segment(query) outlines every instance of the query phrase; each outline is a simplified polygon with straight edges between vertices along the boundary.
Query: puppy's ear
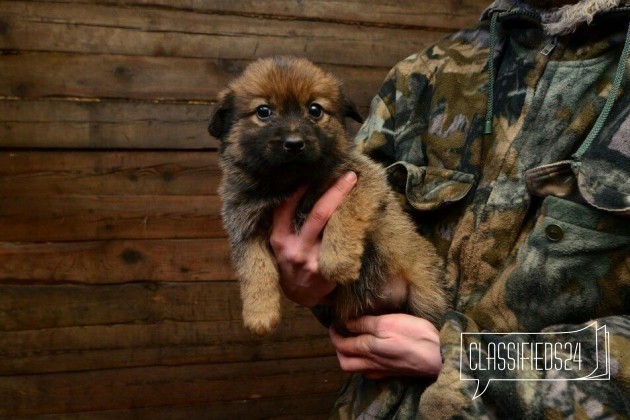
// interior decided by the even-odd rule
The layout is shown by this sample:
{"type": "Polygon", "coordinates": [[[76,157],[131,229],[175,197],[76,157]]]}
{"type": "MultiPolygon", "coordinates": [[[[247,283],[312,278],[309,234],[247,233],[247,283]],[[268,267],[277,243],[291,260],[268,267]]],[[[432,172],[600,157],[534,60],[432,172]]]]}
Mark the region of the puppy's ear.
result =
{"type": "Polygon", "coordinates": [[[363,123],[363,118],[359,113],[354,103],[350,100],[349,100],[345,94],[342,94],[341,111],[342,116],[351,118],[359,123],[363,123]]]}
{"type": "Polygon", "coordinates": [[[230,90],[222,92],[219,96],[219,100],[213,111],[208,128],[209,133],[213,136],[223,141],[225,137],[229,132],[234,122],[235,117],[234,102],[234,93],[230,90]]]}

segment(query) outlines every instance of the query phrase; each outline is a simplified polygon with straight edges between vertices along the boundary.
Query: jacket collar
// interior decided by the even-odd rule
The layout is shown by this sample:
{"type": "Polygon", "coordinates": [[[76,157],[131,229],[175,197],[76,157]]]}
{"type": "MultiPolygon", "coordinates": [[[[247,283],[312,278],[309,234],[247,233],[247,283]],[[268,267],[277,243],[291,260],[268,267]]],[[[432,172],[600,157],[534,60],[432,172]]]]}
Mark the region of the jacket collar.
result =
{"type": "Polygon", "coordinates": [[[485,10],[482,16],[482,20],[489,19],[490,15],[496,12],[510,12],[516,14],[521,13],[538,19],[548,35],[561,35],[573,32],[582,24],[590,24],[595,16],[606,12],[610,12],[616,9],[623,10],[627,9],[630,13],[630,0],[582,0],[575,4],[562,6],[562,7],[543,10],[532,7],[522,0],[496,0],[485,10]]]}

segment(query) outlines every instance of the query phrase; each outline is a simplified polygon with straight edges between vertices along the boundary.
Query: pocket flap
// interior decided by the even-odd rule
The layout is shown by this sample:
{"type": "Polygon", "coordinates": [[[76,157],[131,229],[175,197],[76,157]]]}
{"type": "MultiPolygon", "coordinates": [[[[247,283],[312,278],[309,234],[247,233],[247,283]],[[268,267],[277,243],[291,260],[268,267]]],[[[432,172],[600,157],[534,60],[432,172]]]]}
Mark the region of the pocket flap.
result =
{"type": "Polygon", "coordinates": [[[419,167],[409,163],[400,161],[393,164],[386,168],[389,182],[397,192],[404,194],[412,207],[418,210],[433,210],[449,203],[458,201],[465,197],[474,184],[474,176],[466,173],[435,167],[419,167]]]}
{"type": "Polygon", "coordinates": [[[584,159],[581,163],[577,172],[577,182],[579,190],[584,199],[591,205],[601,210],[624,216],[630,216],[630,168],[624,168],[615,166],[604,160],[588,160],[584,159]]]}

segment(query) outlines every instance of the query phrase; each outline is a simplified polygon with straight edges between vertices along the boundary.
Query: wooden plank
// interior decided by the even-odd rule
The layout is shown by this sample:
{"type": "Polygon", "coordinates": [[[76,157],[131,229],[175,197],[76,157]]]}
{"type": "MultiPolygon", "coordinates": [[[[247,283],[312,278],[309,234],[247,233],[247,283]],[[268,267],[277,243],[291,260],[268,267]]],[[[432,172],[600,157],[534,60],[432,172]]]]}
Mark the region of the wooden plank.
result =
{"type": "MultiPolygon", "coordinates": [[[[0,282],[57,284],[62,283],[95,284],[113,284],[137,281],[168,281],[172,282],[233,280],[234,275],[230,267],[229,245],[225,239],[183,239],[181,240],[135,240],[58,243],[0,243],[0,282]]],[[[1,235],[11,225],[7,223],[2,225],[1,235]]],[[[46,224],[33,227],[33,233],[43,226],[46,224]]]]}
{"type": "Polygon", "coordinates": [[[287,20],[273,20],[266,18],[189,12],[172,9],[136,9],[116,6],[11,2],[4,2],[0,20],[6,22],[7,29],[0,39],[0,48],[25,51],[48,51],[99,54],[188,57],[239,60],[246,60],[278,54],[303,55],[320,64],[341,64],[353,66],[367,66],[388,67],[444,37],[445,33],[413,28],[396,29],[379,27],[366,27],[321,21],[287,20]]]}
{"type": "Polygon", "coordinates": [[[97,191],[99,195],[216,195],[221,176],[216,152],[207,151],[199,152],[183,152],[179,151],[159,152],[135,151],[115,152],[71,151],[0,151],[0,196],[20,195],[43,196],[64,194],[89,195],[97,191]]]}
{"type": "Polygon", "coordinates": [[[209,238],[225,237],[220,216],[220,201],[218,196],[70,196],[22,196],[0,197],[0,241],[15,242],[79,241],[117,239],[209,238]]]}
{"type": "Polygon", "coordinates": [[[193,59],[171,58],[61,54],[52,53],[15,53],[17,54],[0,56],[0,71],[4,76],[0,82],[0,95],[29,98],[44,97],[121,98],[152,100],[210,100],[234,75],[227,66],[217,61],[193,59]]]}
{"type": "MultiPolygon", "coordinates": [[[[203,1],[189,0],[99,0],[99,3],[133,6],[154,6],[208,13],[222,13],[239,15],[273,17],[277,19],[291,19],[338,22],[367,25],[419,28],[434,28],[444,30],[456,30],[466,26],[475,25],[481,13],[490,3],[486,0],[424,0],[420,2],[409,0],[312,0],[307,3],[298,1],[268,0],[262,9],[259,2],[252,0],[229,1],[215,0],[203,1]]],[[[74,0],[60,0],[66,2],[78,2],[74,0]]],[[[77,0],[84,3],[90,0],[77,0]]]]}
{"type": "Polygon", "coordinates": [[[122,410],[81,413],[65,413],[61,415],[39,415],[36,419],[45,420],[61,419],[68,420],[124,420],[141,419],[164,420],[180,420],[201,419],[226,420],[246,418],[251,420],[284,419],[325,419],[338,395],[338,392],[292,397],[286,397],[262,399],[254,399],[220,402],[207,404],[152,408],[138,408],[122,410]]]}
{"type": "Polygon", "coordinates": [[[207,133],[207,126],[211,112],[212,104],[146,103],[115,101],[90,101],[86,102],[55,100],[30,101],[16,100],[0,100],[0,147],[87,148],[91,149],[98,148],[188,149],[217,148],[219,143],[207,133]]]}
{"type": "Polygon", "coordinates": [[[337,391],[347,375],[339,371],[336,356],[315,358],[256,362],[123,369],[0,377],[0,393],[3,403],[0,407],[0,415],[5,416],[129,409],[135,407],[153,407],[200,404],[214,402],[326,394],[337,391]]]}
{"type": "MultiPolygon", "coordinates": [[[[241,320],[241,313],[238,284],[233,281],[228,282],[162,283],[147,282],[116,285],[27,285],[0,285],[0,331],[15,331],[54,328],[122,324],[136,322],[155,323],[164,321],[183,322],[241,320]]],[[[288,305],[285,309],[292,317],[297,313],[293,306],[288,305]]]]}
{"type": "MultiPolygon", "coordinates": [[[[218,92],[226,86],[229,80],[238,75],[247,61],[162,57],[141,57],[114,55],[91,55],[52,53],[17,53],[0,56],[0,96],[27,98],[65,97],[92,98],[121,98],[139,100],[150,100],[209,101],[215,98],[218,92]]],[[[359,106],[368,107],[389,68],[336,66],[327,65],[322,67],[344,80],[349,97],[359,106]]]]}
{"type": "MultiPolygon", "coordinates": [[[[330,356],[335,354],[326,331],[312,316],[295,319],[285,318],[275,333],[262,339],[254,337],[243,328],[241,321],[177,322],[166,321],[155,324],[123,324],[103,326],[59,328],[13,332],[3,332],[0,336],[0,375],[70,372],[149,366],[176,366],[194,364],[241,362],[330,356]]],[[[100,310],[109,310],[104,306],[100,310]]]]}
{"type": "MultiPolygon", "coordinates": [[[[234,321],[241,322],[241,307],[238,283],[234,281],[225,282],[197,282],[169,283],[143,282],[114,285],[32,285],[0,284],[0,328],[3,332],[137,323],[146,324],[165,322],[202,322],[234,321]]],[[[287,319],[314,318],[309,311],[283,298],[282,302],[283,314],[287,319]]]]}

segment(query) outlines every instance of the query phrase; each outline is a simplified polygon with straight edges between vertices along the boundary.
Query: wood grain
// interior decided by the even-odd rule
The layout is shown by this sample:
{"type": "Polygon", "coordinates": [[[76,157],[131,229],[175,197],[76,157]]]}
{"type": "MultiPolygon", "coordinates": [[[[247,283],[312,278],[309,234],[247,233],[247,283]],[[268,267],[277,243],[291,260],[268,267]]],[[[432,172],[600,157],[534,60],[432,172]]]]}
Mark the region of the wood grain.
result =
{"type": "Polygon", "coordinates": [[[273,335],[262,339],[254,337],[244,329],[241,321],[188,322],[165,321],[153,324],[121,324],[105,326],[75,327],[0,333],[0,375],[71,372],[120,368],[135,368],[145,366],[173,366],[214,363],[251,362],[262,360],[280,360],[334,355],[327,332],[313,317],[303,317],[296,319],[286,317],[273,335]]]}
{"type": "MultiPolygon", "coordinates": [[[[265,420],[302,419],[306,420],[325,419],[338,395],[338,391],[330,393],[316,394],[294,397],[285,397],[228,401],[203,404],[192,404],[181,406],[150,408],[141,408],[78,413],[64,413],[62,417],[67,420],[125,420],[129,419],[184,420],[209,418],[214,419],[238,419],[245,418],[255,420],[265,420]]],[[[38,415],[38,419],[46,420],[59,419],[60,415],[38,415]]]]}
{"type": "Polygon", "coordinates": [[[96,153],[89,151],[28,151],[20,150],[0,151],[0,196],[12,196],[91,195],[95,190],[101,195],[216,195],[221,176],[216,153],[209,151],[194,152],[178,151],[165,152],[129,151],[107,151],[96,153]]]}
{"type": "MultiPolygon", "coordinates": [[[[482,10],[491,2],[487,0],[424,0],[420,2],[411,0],[312,0],[307,3],[297,1],[267,0],[262,8],[260,2],[252,0],[229,1],[215,0],[201,2],[194,0],[99,0],[99,3],[132,6],[164,7],[173,10],[187,10],[204,13],[222,13],[240,16],[260,16],[287,19],[342,22],[352,24],[413,28],[424,27],[439,30],[456,30],[476,23],[482,10]]],[[[88,0],[79,0],[84,3],[88,0]]]]}
{"type": "Polygon", "coordinates": [[[9,22],[4,36],[0,37],[0,48],[24,51],[48,51],[98,54],[185,57],[231,60],[248,60],[277,54],[305,56],[320,64],[388,67],[443,37],[445,33],[411,28],[397,29],[305,20],[275,20],[259,16],[254,17],[149,8],[132,9],[113,6],[39,3],[5,2],[0,13],[0,21],[9,22]]]}
{"type": "Polygon", "coordinates": [[[218,196],[83,196],[78,196],[0,197],[0,224],[3,228],[0,232],[0,241],[13,242],[82,241],[121,239],[211,238],[225,237],[220,216],[220,201],[218,196]]]}
{"type": "Polygon", "coordinates": [[[7,416],[18,413],[22,415],[124,409],[146,406],[158,407],[180,405],[190,405],[221,401],[229,401],[324,394],[337,391],[346,375],[339,371],[336,357],[319,357],[305,359],[179,366],[161,366],[126,369],[12,376],[0,376],[0,392],[4,401],[0,408],[0,415],[7,416]]]}
{"type": "Polygon", "coordinates": [[[215,98],[216,94],[239,70],[238,65],[232,69],[225,63],[210,60],[154,57],[136,57],[124,56],[21,52],[16,54],[0,56],[0,72],[5,76],[0,81],[0,95],[25,98],[53,97],[106,98],[119,98],[145,100],[195,100],[208,101],[215,98]]]}
{"type": "Polygon", "coordinates": [[[208,134],[207,128],[213,104],[208,103],[197,104],[181,103],[151,103],[116,101],[88,101],[84,102],[60,100],[0,100],[0,147],[29,148],[136,149],[215,149],[219,142],[208,134]]]}
{"type": "MultiPolygon", "coordinates": [[[[234,281],[208,282],[199,282],[138,282],[126,284],[84,285],[40,285],[0,284],[0,331],[4,332],[74,327],[106,326],[120,324],[137,324],[141,325],[156,324],[163,322],[183,323],[190,322],[213,322],[230,321],[241,322],[241,307],[238,284],[234,281]]],[[[286,319],[314,318],[308,310],[283,298],[282,303],[283,313],[286,319]]]]}
{"type": "MultiPolygon", "coordinates": [[[[129,240],[34,243],[0,243],[0,282],[22,284],[36,283],[51,284],[69,283],[88,284],[116,284],[137,281],[218,281],[234,279],[234,274],[230,267],[229,247],[225,239],[168,239],[164,240],[129,240]]],[[[40,229],[46,229],[46,225],[40,225],[40,229]]]]}

